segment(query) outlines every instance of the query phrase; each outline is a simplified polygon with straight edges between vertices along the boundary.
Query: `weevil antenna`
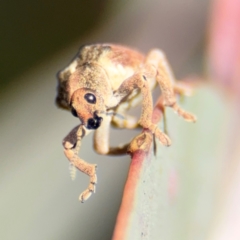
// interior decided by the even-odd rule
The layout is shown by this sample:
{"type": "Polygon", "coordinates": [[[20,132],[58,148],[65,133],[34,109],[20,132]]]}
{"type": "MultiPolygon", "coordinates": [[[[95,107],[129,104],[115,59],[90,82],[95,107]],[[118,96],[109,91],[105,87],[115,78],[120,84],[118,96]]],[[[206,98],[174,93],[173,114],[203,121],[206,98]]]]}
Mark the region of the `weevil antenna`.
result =
{"type": "Polygon", "coordinates": [[[122,119],[124,119],[126,118],[122,115],[118,113],[114,112],[106,112],[107,117],[108,116],[112,116],[110,115],[118,117],[122,119]]]}
{"type": "Polygon", "coordinates": [[[96,114],[105,114],[107,116],[115,116],[122,119],[124,119],[126,118],[122,115],[118,113],[112,111],[110,112],[100,111],[96,111],[96,114]]]}

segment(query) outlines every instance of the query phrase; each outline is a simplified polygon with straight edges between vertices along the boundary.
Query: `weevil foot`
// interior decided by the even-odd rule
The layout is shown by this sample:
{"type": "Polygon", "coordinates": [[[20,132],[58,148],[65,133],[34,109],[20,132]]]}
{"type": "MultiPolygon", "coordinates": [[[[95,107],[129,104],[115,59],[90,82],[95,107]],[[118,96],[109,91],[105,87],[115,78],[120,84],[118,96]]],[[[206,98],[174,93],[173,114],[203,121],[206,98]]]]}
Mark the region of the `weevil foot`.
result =
{"type": "Polygon", "coordinates": [[[160,141],[160,143],[164,145],[165,146],[169,146],[171,145],[171,141],[169,137],[167,135],[157,128],[154,133],[156,138],[160,141]]]}
{"type": "Polygon", "coordinates": [[[152,143],[152,135],[149,131],[145,131],[135,137],[131,142],[128,147],[127,153],[131,154],[139,150],[146,152],[149,152],[150,147],[152,143]]]}
{"type": "Polygon", "coordinates": [[[152,123],[149,127],[148,125],[148,128],[155,136],[160,142],[162,144],[165,146],[169,146],[171,145],[171,141],[169,137],[163,132],[159,129],[157,125],[153,124],[152,123]]]}
{"type": "Polygon", "coordinates": [[[88,200],[88,198],[93,194],[91,193],[95,193],[95,186],[94,184],[90,184],[88,188],[89,189],[87,189],[80,194],[79,199],[83,204],[86,200],[88,200]]]}
{"type": "MultiPolygon", "coordinates": [[[[90,177],[90,182],[88,188],[80,194],[79,199],[82,203],[86,201],[92,194],[93,193],[97,192],[96,191],[97,175],[95,174],[91,176],[90,177]]],[[[95,168],[96,170],[96,166],[95,164],[95,168]]]]}
{"type": "Polygon", "coordinates": [[[189,122],[196,122],[197,119],[196,118],[194,115],[185,111],[181,108],[175,103],[172,107],[177,113],[178,115],[184,118],[184,120],[188,121],[189,122]]]}

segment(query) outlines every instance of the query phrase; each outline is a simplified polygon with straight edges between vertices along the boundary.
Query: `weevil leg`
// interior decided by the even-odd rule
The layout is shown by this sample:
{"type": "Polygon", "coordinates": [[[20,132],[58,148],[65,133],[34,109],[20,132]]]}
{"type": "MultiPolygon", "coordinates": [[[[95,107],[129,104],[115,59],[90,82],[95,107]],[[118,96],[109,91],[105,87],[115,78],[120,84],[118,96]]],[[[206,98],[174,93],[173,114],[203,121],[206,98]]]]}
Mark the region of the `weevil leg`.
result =
{"type": "Polygon", "coordinates": [[[88,188],[80,194],[79,199],[82,202],[86,201],[95,191],[95,185],[97,182],[96,167],[98,166],[95,164],[90,164],[86,162],[78,157],[78,153],[81,145],[81,141],[83,137],[87,135],[90,131],[86,130],[83,125],[80,125],[76,127],[63,139],[64,152],[66,156],[71,163],[73,165],[82,172],[86,174],[90,177],[90,182],[88,188]]]}
{"type": "Polygon", "coordinates": [[[191,96],[193,92],[193,88],[192,87],[187,85],[186,82],[180,81],[179,81],[175,83],[173,87],[175,95],[176,94],[181,96],[179,97],[184,96],[191,96]]]}
{"type": "Polygon", "coordinates": [[[138,119],[134,116],[133,116],[126,114],[130,107],[134,107],[131,103],[127,102],[124,102],[119,105],[114,112],[115,112],[115,114],[112,118],[111,124],[115,127],[120,128],[133,129],[141,127],[138,122],[138,119]]]}
{"type": "Polygon", "coordinates": [[[157,123],[161,121],[159,120],[163,120],[163,129],[164,133],[168,135],[167,126],[166,116],[164,104],[164,98],[162,94],[157,100],[153,111],[152,119],[153,123],[157,123]]]}
{"type": "Polygon", "coordinates": [[[113,147],[109,146],[109,135],[111,119],[111,116],[103,116],[103,120],[101,124],[101,127],[97,129],[94,133],[94,149],[95,149],[97,153],[104,155],[122,155],[127,153],[127,151],[129,144],[125,144],[122,146],[113,147]]]}
{"type": "Polygon", "coordinates": [[[171,142],[167,135],[158,129],[157,125],[152,123],[152,119],[153,105],[152,99],[151,88],[149,82],[152,82],[152,79],[156,77],[157,71],[155,67],[150,64],[145,64],[139,71],[129,78],[124,81],[120,86],[118,90],[114,93],[113,100],[113,104],[117,105],[117,103],[121,101],[124,97],[128,96],[133,90],[138,89],[139,89],[141,93],[143,98],[142,103],[142,107],[141,116],[139,120],[139,124],[144,128],[149,129],[162,144],[167,146],[171,144],[171,142]]]}
{"type": "MultiPolygon", "coordinates": [[[[162,94],[164,98],[164,106],[167,106],[172,108],[177,112],[179,116],[182,116],[186,121],[195,122],[197,118],[193,115],[183,110],[177,103],[174,91],[175,79],[173,74],[170,68],[170,66],[163,52],[157,49],[154,49],[149,52],[146,59],[146,63],[151,64],[157,68],[157,75],[156,77],[160,87],[162,94]]],[[[175,91],[176,92],[180,91],[180,87],[176,86],[175,91]]]]}

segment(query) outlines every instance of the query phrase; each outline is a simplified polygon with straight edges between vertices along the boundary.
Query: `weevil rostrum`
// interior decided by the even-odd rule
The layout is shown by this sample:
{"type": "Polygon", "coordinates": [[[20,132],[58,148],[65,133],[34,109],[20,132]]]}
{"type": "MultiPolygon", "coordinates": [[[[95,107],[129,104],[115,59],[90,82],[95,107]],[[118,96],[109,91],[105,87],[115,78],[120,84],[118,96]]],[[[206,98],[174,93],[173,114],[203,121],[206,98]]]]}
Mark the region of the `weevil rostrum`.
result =
{"type": "Polygon", "coordinates": [[[64,153],[72,165],[90,177],[90,183],[86,190],[80,194],[79,199],[82,202],[88,199],[95,190],[95,186],[97,182],[96,168],[96,164],[90,164],[78,157],[82,138],[94,130],[94,148],[98,154],[115,155],[127,153],[128,144],[117,147],[109,146],[109,133],[110,125],[121,128],[133,129],[140,126],[145,129],[147,129],[164,145],[169,146],[171,142],[168,136],[159,129],[157,125],[152,123],[153,102],[152,97],[152,90],[159,84],[164,106],[170,107],[182,117],[186,120],[194,122],[196,120],[194,116],[181,109],[176,100],[175,91],[177,88],[173,74],[163,52],[157,49],[153,49],[146,55],[127,47],[111,44],[95,44],[82,46],[77,55],[70,64],[70,65],[58,73],[58,84],[56,102],[58,106],[71,111],[74,116],[79,118],[80,124],[71,131],[63,140],[64,153]],[[139,104],[142,106],[140,120],[134,117],[126,114],[127,110],[139,104]]]}

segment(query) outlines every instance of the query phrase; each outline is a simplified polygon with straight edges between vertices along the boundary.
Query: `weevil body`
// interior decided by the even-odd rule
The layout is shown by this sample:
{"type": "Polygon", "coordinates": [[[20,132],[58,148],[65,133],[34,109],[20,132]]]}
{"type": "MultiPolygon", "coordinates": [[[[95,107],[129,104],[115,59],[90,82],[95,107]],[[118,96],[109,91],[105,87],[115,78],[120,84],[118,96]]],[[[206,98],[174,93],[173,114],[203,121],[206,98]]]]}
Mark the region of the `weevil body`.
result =
{"type": "Polygon", "coordinates": [[[167,146],[171,144],[170,140],[151,120],[153,108],[152,97],[152,91],[157,84],[159,85],[163,99],[164,106],[172,107],[178,114],[188,121],[195,121],[195,117],[191,114],[186,112],[179,107],[176,101],[175,92],[176,85],[175,80],[168,63],[162,51],[155,49],[151,50],[146,56],[137,51],[123,46],[108,44],[96,44],[83,46],[75,58],[68,67],[58,73],[58,85],[56,102],[59,107],[70,110],[74,116],[80,118],[80,124],[76,127],[64,138],[63,143],[65,155],[72,164],[81,171],[90,176],[90,183],[88,187],[79,197],[80,201],[83,202],[88,199],[95,190],[95,186],[97,181],[96,172],[96,165],[88,163],[78,157],[78,153],[80,148],[82,138],[90,132],[95,130],[94,139],[94,147],[97,152],[101,154],[113,155],[126,153],[128,144],[121,147],[115,147],[109,146],[109,129],[111,124],[116,127],[132,129],[140,126],[144,128],[149,129],[162,144],[167,146]],[[141,103],[142,107],[140,119],[127,115],[127,110],[141,103]],[[118,117],[120,114],[123,118],[118,117]]]}

